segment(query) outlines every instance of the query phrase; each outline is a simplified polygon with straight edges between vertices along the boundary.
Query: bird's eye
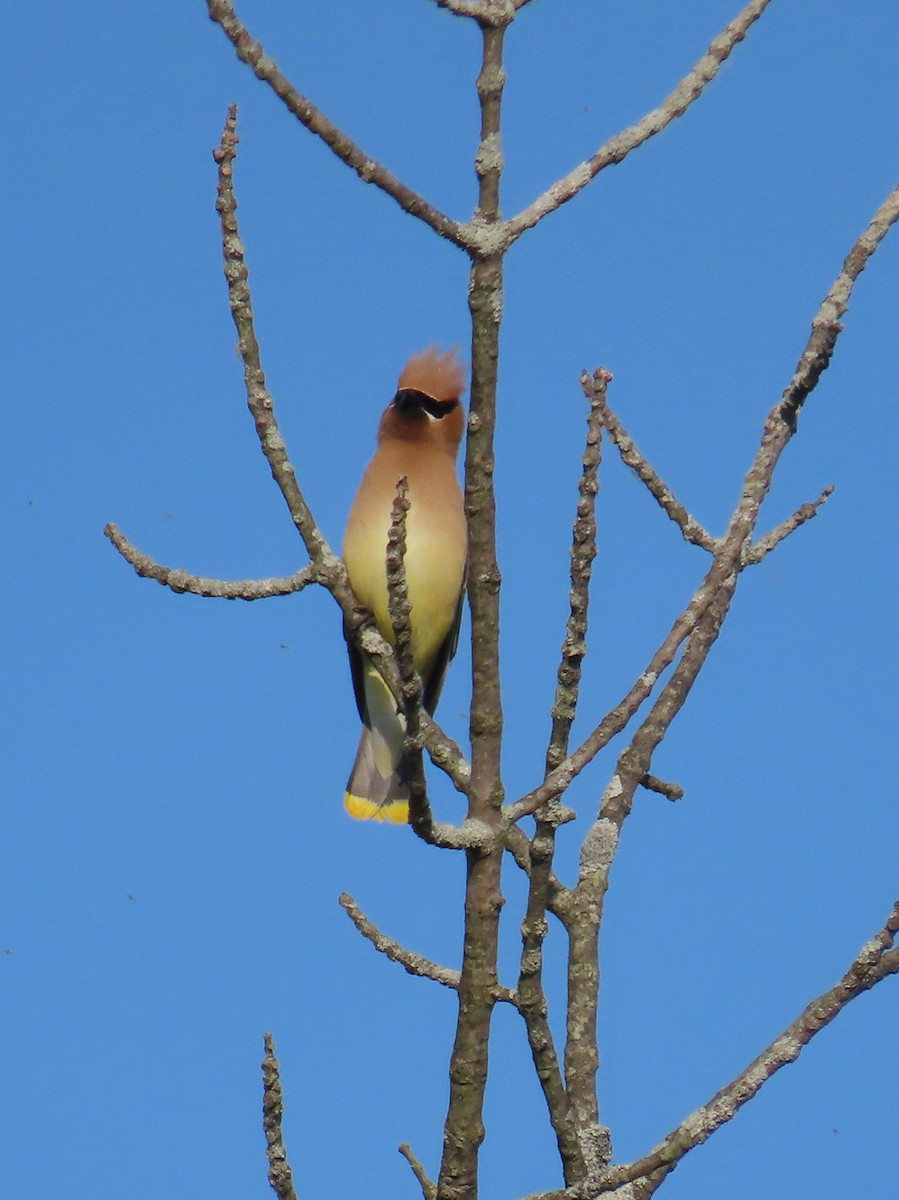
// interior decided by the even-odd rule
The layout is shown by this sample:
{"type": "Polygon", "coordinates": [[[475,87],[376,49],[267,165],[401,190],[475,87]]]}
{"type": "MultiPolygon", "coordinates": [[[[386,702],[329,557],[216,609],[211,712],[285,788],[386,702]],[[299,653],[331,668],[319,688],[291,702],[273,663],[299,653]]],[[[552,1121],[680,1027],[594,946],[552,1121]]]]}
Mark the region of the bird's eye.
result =
{"type": "Polygon", "coordinates": [[[427,399],[424,394],[414,389],[402,388],[396,392],[393,402],[394,407],[405,415],[414,415],[423,411],[423,402],[427,399]]]}

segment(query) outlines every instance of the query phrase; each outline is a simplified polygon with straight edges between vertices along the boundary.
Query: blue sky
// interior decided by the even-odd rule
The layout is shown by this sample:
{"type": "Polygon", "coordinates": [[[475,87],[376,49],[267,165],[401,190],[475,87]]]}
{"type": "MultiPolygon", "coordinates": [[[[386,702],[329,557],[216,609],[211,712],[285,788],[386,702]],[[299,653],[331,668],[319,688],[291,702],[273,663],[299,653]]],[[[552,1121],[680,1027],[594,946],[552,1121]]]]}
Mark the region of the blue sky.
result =
{"type": "MultiPolygon", "coordinates": [[[[238,62],[200,0],[133,5],[30,2],[4,14],[8,53],[0,82],[6,293],[2,466],[4,789],[0,811],[0,1193],[14,1200],[42,1193],[77,1200],[268,1196],[259,1112],[262,1031],[274,1031],[284,1073],[287,1142],[303,1197],[417,1195],[396,1144],[408,1140],[432,1172],[438,1165],[454,998],[377,957],[336,904],[345,889],[387,933],[446,964],[459,961],[462,863],[400,831],[351,823],[339,804],[358,734],[337,609],[323,592],[248,605],[177,596],[132,574],[101,536],[109,519],[159,561],[223,579],[282,575],[302,566],[304,554],[254,441],[221,271],[212,157],[230,100],[241,105],[237,187],[265,368],[301,484],[334,545],[404,357],[429,342],[467,344],[466,260],[332,158],[238,62]]],[[[894,796],[898,243],[895,232],[860,279],[834,363],[802,415],[761,523],[768,529],[830,482],[837,490],[821,515],[743,579],[725,631],[654,767],[686,788],[680,805],[642,796],[615,864],[603,937],[600,1102],[620,1160],[641,1154],[739,1070],[847,966],[897,898],[899,813],[894,796]]],[[[897,180],[899,10],[886,0],[777,0],[690,113],[521,241],[509,256],[497,446],[508,796],[539,779],[567,601],[567,556],[585,414],[578,373],[602,363],[615,373],[610,400],[651,461],[713,533],[724,529],[767,413],[789,379],[812,317],[849,247],[897,180]]],[[[455,217],[474,205],[476,32],[424,0],[393,5],[243,0],[238,10],[292,80],[369,152],[455,217]]],[[[665,1198],[895,1198],[896,979],[858,1000],[720,1134],[689,1156],[661,1190],[665,1198]]],[[[510,216],[610,136],[655,106],[737,11],[737,0],[694,0],[690,5],[534,0],[508,37],[504,212],[510,216]]],[[[705,563],[607,451],[590,644],[577,735],[619,699],[699,580],[705,563]]],[[[481,1194],[503,1200],[558,1183],[550,1135],[515,1014],[497,1013],[481,1194]]],[[[602,758],[572,789],[580,820],[561,835],[560,869],[567,878],[614,759],[602,758]]],[[[464,643],[440,706],[447,732],[464,740],[468,699],[464,643]]],[[[523,887],[509,870],[503,960],[506,983],[515,971],[523,887]]],[[[561,944],[551,947],[553,1019],[562,1017],[561,944]]],[[[447,820],[462,815],[444,780],[434,777],[434,805],[447,820]]]]}

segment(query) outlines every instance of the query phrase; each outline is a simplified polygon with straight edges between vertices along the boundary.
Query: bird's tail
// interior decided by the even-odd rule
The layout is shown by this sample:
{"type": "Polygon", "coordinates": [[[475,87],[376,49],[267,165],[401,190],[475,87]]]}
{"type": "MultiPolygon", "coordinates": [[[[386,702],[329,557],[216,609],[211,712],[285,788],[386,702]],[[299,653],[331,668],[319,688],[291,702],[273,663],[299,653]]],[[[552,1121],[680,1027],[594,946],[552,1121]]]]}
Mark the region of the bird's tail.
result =
{"type": "Polygon", "coordinates": [[[399,753],[376,731],[364,727],[344,798],[345,808],[352,817],[363,820],[373,820],[394,823],[409,823],[409,791],[405,767],[405,759],[400,748],[399,753]]]}

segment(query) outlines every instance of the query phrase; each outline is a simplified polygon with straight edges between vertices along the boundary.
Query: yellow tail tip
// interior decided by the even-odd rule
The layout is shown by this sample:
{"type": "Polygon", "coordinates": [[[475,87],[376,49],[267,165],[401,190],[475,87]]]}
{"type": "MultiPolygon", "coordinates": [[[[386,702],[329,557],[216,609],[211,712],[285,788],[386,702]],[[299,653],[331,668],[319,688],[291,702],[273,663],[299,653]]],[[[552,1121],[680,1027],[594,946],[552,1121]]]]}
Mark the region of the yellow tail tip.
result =
{"type": "Polygon", "coordinates": [[[349,815],[358,820],[369,820],[399,824],[406,824],[409,820],[409,810],[408,801],[404,799],[393,800],[379,806],[374,801],[348,793],[344,796],[344,806],[349,815]]]}

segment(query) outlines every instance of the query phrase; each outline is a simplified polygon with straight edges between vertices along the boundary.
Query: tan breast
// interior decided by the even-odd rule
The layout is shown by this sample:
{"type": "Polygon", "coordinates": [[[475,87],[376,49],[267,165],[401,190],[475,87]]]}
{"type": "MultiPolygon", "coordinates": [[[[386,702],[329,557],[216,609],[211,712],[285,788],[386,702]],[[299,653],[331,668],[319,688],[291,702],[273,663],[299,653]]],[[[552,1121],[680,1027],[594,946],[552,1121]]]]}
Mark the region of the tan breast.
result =
{"type": "Polygon", "coordinates": [[[393,641],[387,605],[386,549],[397,478],[404,474],[408,477],[410,506],[407,518],[407,546],[405,562],[410,599],[415,667],[425,678],[453,622],[464,579],[467,540],[463,501],[452,458],[442,449],[383,443],[363,476],[348,522],[342,551],[352,587],[358,599],[373,611],[381,634],[393,641]]]}

